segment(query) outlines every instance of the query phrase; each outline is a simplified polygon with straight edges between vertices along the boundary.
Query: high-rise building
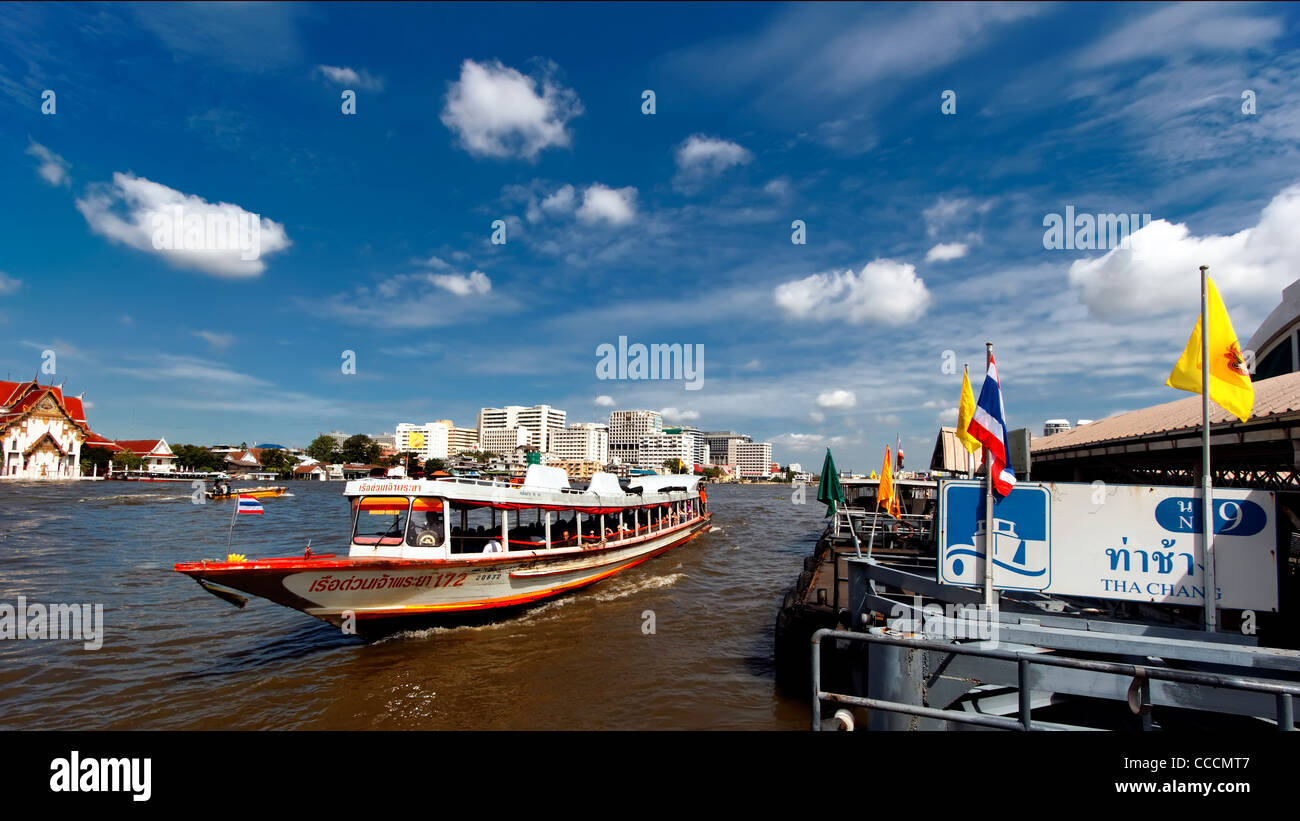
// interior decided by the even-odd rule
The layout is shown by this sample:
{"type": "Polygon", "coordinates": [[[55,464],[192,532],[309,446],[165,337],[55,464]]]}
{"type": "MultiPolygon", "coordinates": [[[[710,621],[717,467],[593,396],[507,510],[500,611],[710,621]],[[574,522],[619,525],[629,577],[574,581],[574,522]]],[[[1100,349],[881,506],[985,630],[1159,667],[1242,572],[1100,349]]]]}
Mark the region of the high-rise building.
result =
{"type": "Polygon", "coordinates": [[[748,478],[767,478],[772,475],[771,450],[771,443],[738,442],[733,446],[736,459],[735,465],[740,476],[748,478]]]}
{"type": "Polygon", "coordinates": [[[612,411],[609,420],[609,457],[625,464],[637,463],[637,448],[642,438],[661,433],[663,428],[661,413],[651,410],[612,411]]]}
{"type": "Polygon", "coordinates": [[[557,459],[569,462],[597,462],[604,466],[609,460],[609,433],[606,425],[597,423],[578,423],[561,430],[554,431],[552,435],[550,451],[557,459]]]}
{"type": "Polygon", "coordinates": [[[662,432],[672,435],[679,435],[687,437],[691,440],[690,448],[692,455],[690,462],[696,465],[710,465],[711,452],[703,433],[698,428],[682,425],[684,426],[664,427],[662,432]]]}
{"type": "Polygon", "coordinates": [[[536,405],[531,407],[517,406],[507,406],[503,408],[482,408],[478,417],[478,432],[480,443],[485,443],[485,430],[519,427],[527,429],[530,435],[530,443],[542,451],[549,450],[551,436],[553,431],[564,428],[567,415],[566,411],[555,409],[548,405],[536,405]]]}
{"type": "Polygon", "coordinates": [[[736,444],[753,442],[750,436],[732,431],[713,431],[701,433],[702,437],[709,450],[712,463],[736,466],[736,444]]]}
{"type": "Polygon", "coordinates": [[[518,447],[531,445],[531,432],[526,428],[517,425],[509,427],[490,427],[481,429],[480,444],[483,451],[494,453],[504,456],[511,454],[518,447]]]}
{"type": "Polygon", "coordinates": [[[674,463],[680,460],[688,471],[692,469],[695,441],[693,436],[678,434],[657,433],[642,437],[638,443],[635,463],[637,467],[664,471],[667,467],[665,463],[674,463]]]}
{"type": "Polygon", "coordinates": [[[443,422],[430,422],[423,425],[416,425],[409,423],[401,423],[396,426],[395,439],[398,452],[415,452],[423,462],[432,459],[444,459],[448,458],[449,426],[443,422]]]}
{"type": "Polygon", "coordinates": [[[463,452],[479,450],[479,437],[477,428],[457,428],[450,419],[438,420],[438,423],[446,425],[448,429],[448,451],[450,455],[455,455],[463,452]]]}

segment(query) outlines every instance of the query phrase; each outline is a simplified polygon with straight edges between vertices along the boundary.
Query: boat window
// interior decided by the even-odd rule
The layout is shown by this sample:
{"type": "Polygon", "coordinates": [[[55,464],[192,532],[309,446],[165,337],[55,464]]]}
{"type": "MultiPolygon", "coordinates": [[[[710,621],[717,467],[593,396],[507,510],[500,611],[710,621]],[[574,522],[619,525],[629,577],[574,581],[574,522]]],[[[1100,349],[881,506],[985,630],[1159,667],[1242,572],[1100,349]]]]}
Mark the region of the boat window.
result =
{"type": "Polygon", "coordinates": [[[500,541],[500,511],[494,512],[489,506],[457,502],[452,502],[447,505],[451,527],[451,553],[481,553],[490,540],[500,541]]]}
{"type": "Polygon", "coordinates": [[[427,547],[437,547],[442,544],[444,536],[444,505],[441,499],[434,497],[417,497],[412,501],[411,514],[407,529],[407,544],[412,546],[427,547]]]}
{"type": "Polygon", "coordinates": [[[354,502],[355,518],[354,543],[365,545],[402,545],[409,504],[409,499],[405,497],[362,496],[354,502]]]}

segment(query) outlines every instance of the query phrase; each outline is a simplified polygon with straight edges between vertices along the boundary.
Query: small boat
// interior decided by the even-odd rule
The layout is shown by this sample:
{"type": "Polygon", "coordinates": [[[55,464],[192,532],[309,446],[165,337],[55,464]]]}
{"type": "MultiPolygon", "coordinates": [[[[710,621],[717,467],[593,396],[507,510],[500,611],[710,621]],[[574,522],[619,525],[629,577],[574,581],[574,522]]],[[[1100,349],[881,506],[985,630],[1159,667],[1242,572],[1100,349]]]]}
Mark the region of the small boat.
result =
{"type": "Polygon", "coordinates": [[[278,497],[288,492],[288,486],[272,486],[260,488],[236,488],[227,493],[216,494],[211,491],[206,492],[207,498],[217,500],[233,499],[239,496],[248,496],[258,498],[278,497]]]}
{"type": "Polygon", "coordinates": [[[571,488],[563,469],[531,464],[522,485],[457,477],[422,480],[399,480],[377,477],[348,482],[344,494],[353,509],[347,557],[306,554],[295,558],[246,559],[240,556],[175,564],[175,570],[193,578],[214,595],[242,606],[243,597],[225,588],[265,598],[362,635],[385,633],[411,626],[479,620],[574,591],[637,565],[710,531],[712,515],[697,477],[680,475],[640,477],[624,489],[613,474],[595,473],[586,489],[571,488]]]}

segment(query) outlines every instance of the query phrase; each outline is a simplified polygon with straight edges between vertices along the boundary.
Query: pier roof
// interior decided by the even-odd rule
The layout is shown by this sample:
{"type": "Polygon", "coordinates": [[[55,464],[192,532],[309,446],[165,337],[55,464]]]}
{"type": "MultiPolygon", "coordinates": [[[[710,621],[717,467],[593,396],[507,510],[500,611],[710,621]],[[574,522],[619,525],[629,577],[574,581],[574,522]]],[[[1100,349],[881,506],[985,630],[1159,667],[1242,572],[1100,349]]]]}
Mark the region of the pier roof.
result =
{"type": "MultiPolygon", "coordinates": [[[[1032,440],[1034,455],[1121,440],[1183,432],[1199,433],[1202,419],[1202,403],[1199,395],[1190,395],[1185,398],[1117,415],[1083,425],[1068,431],[1032,440]]],[[[1254,383],[1255,399],[1251,419],[1244,423],[1212,401],[1210,405],[1210,418],[1213,429],[1224,427],[1245,427],[1292,414],[1300,414],[1300,373],[1290,373],[1254,383]]]]}
{"type": "MultiPolygon", "coordinates": [[[[1189,484],[1199,475],[1202,443],[1200,395],[1190,395],[1185,398],[1121,414],[1079,426],[1075,429],[1033,440],[1031,450],[1031,479],[1050,481],[1110,481],[1146,484],[1189,484]]],[[[1244,423],[1211,401],[1210,405],[1212,465],[1215,485],[1300,491],[1300,371],[1254,382],[1255,399],[1252,417],[1244,423]]]]}

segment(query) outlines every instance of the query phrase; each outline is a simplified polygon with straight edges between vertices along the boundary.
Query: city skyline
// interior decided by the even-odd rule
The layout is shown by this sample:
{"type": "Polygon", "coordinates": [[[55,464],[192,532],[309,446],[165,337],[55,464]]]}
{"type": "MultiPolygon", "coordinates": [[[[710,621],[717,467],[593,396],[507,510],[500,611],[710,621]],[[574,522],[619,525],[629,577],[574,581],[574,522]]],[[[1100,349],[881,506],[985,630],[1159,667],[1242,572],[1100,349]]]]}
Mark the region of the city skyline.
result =
{"type": "Polygon", "coordinates": [[[1049,418],[1094,419],[1179,398],[1164,382],[1196,318],[1198,264],[1209,265],[1244,344],[1300,270],[1300,185],[1276,170],[1296,166],[1300,68],[1294,6],[1110,5],[760,6],[738,18],[731,7],[549,6],[10,6],[0,22],[0,206],[0,373],[84,392],[93,429],[118,438],[164,436],[170,441],[308,442],[319,430],[372,430],[372,419],[469,420],[484,403],[527,401],[568,409],[570,422],[601,421],[613,407],[654,409],[673,422],[741,431],[772,445],[775,462],[817,464],[828,445],[843,468],[867,472],[898,434],[919,466],[941,426],[954,424],[963,364],[980,392],[985,340],[995,342],[1010,426],[1038,432],[1049,418]],[[256,256],[185,249],[185,231],[157,232],[152,220],[181,205],[258,227],[256,256]],[[629,345],[681,345],[697,378],[627,378],[636,369],[605,369],[629,345]]]}

